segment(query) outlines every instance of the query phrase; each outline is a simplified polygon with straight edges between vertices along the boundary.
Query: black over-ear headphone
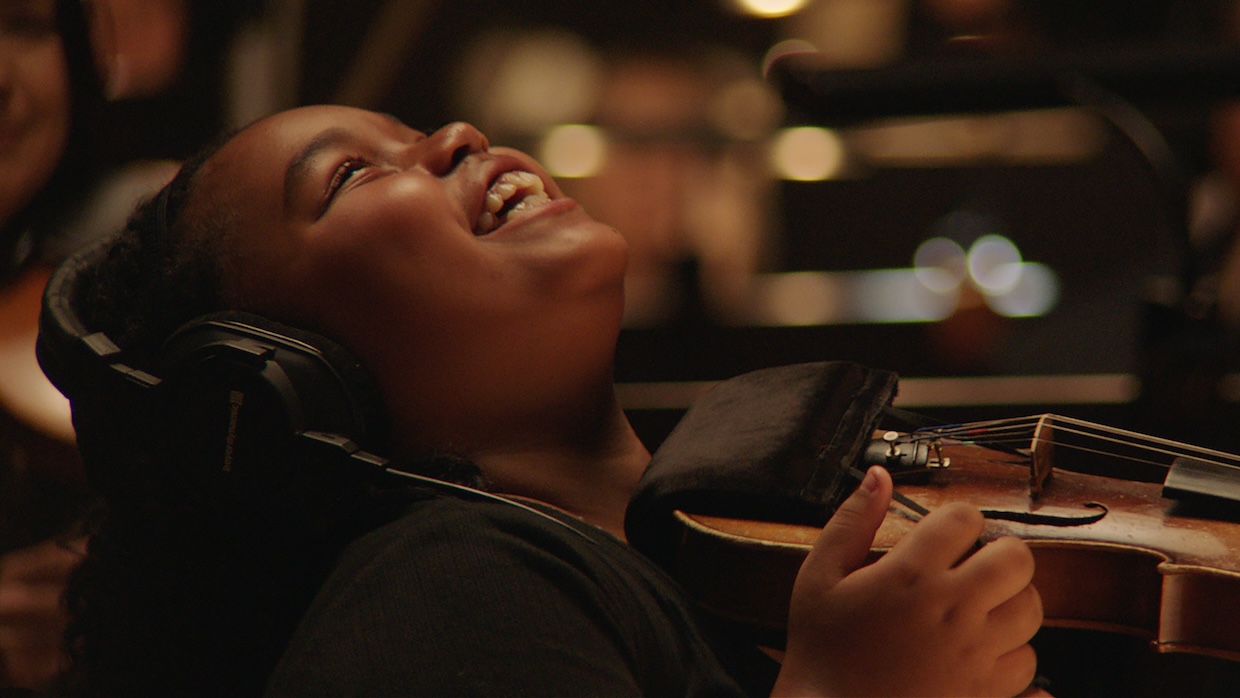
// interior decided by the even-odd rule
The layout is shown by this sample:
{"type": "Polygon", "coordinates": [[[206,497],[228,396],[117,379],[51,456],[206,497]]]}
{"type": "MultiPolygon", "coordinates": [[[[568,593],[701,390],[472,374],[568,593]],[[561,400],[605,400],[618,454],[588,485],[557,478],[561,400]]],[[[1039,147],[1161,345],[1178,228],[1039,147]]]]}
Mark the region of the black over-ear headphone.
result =
{"type": "MultiPolygon", "coordinates": [[[[384,469],[388,461],[374,453],[386,451],[385,413],[372,379],[350,353],[327,338],[248,313],[226,312],[201,317],[185,325],[164,343],[154,373],[131,367],[123,351],[105,334],[88,328],[74,308],[86,292],[81,279],[87,270],[102,262],[114,240],[104,240],[71,256],[52,274],[46,287],[36,350],[40,365],[51,381],[70,398],[84,456],[92,449],[107,449],[133,462],[159,461],[158,467],[177,470],[191,489],[223,490],[228,497],[258,497],[284,487],[291,474],[280,470],[294,463],[342,464],[355,474],[384,469]]],[[[135,481],[136,472],[92,473],[92,483],[105,492],[135,481]]]]}
{"type": "Polygon", "coordinates": [[[79,442],[92,486],[112,496],[139,495],[148,487],[179,490],[182,496],[261,506],[273,497],[296,500],[292,506],[320,509],[364,481],[379,476],[395,476],[459,494],[503,502],[534,513],[591,540],[581,531],[542,511],[503,496],[389,467],[385,453],[388,447],[386,413],[371,376],[347,350],[325,337],[245,312],[224,312],[201,317],[180,328],[165,342],[154,374],[129,365],[124,352],[104,333],[89,329],[74,308],[87,292],[82,279],[89,269],[104,262],[116,236],[79,250],[54,270],[45,289],[36,354],[41,367],[54,385],[70,398],[79,442]]]}

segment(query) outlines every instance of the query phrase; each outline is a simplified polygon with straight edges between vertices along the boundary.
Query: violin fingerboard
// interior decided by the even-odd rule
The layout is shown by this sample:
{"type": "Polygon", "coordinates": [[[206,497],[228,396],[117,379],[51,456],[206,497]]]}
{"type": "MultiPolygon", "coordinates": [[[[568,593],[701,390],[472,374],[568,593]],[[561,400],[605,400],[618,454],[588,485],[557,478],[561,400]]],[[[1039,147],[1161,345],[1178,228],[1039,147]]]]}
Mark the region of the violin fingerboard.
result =
{"type": "Polygon", "coordinates": [[[1204,461],[1186,457],[1178,457],[1173,462],[1169,469],[1163,485],[1162,497],[1183,501],[1223,503],[1234,505],[1236,513],[1240,513],[1240,473],[1234,466],[1204,461]]]}

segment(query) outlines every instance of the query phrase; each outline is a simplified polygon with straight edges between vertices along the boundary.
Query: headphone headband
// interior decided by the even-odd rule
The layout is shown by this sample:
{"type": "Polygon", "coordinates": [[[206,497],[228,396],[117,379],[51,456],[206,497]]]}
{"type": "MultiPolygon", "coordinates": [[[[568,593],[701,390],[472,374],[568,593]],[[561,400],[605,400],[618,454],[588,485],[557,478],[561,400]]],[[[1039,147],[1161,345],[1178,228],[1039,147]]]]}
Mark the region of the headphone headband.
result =
{"type": "Polygon", "coordinates": [[[111,379],[123,378],[148,387],[158,384],[158,378],[120,363],[121,350],[106,334],[89,330],[73,309],[82,294],[81,279],[85,272],[103,261],[119,235],[113,235],[86,246],[67,258],[51,275],[45,287],[39,321],[39,331],[36,343],[36,357],[41,368],[53,385],[71,399],[81,391],[90,389],[90,383],[111,374],[111,379]],[[94,368],[101,365],[109,367],[108,372],[99,372],[94,368]]]}

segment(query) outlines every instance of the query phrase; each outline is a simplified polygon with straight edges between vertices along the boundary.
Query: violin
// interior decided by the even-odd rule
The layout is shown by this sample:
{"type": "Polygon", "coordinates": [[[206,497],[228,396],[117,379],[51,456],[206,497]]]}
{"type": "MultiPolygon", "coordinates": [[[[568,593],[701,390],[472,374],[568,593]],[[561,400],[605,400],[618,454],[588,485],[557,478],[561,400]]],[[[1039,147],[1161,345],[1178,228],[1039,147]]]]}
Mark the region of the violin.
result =
{"type": "MultiPolygon", "coordinates": [[[[1042,597],[1046,626],[1124,633],[1144,637],[1160,652],[1182,652],[1240,661],[1240,457],[1052,414],[875,436],[864,463],[884,465],[893,473],[897,494],[872,546],[875,559],[901,539],[928,512],[957,500],[977,506],[988,519],[984,540],[1012,534],[1028,542],[1036,561],[1034,583],[1042,597]]],[[[763,645],[781,647],[794,577],[821,530],[813,526],[709,516],[679,509],[674,515],[681,528],[678,567],[682,584],[710,616],[746,631],[763,645]]]]}

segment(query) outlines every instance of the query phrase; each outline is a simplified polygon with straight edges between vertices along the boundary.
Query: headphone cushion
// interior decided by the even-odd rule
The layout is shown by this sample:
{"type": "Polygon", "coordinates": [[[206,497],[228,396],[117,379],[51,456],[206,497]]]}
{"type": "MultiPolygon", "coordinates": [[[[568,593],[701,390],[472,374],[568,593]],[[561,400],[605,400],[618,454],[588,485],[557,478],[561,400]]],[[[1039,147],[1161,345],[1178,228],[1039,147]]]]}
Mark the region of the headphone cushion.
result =
{"type": "Polygon", "coordinates": [[[161,378],[154,411],[158,440],[167,462],[180,463],[178,469],[190,475],[185,485],[192,489],[223,487],[248,497],[282,489],[293,476],[289,471],[306,467],[294,457],[298,434],[309,431],[327,433],[353,441],[360,449],[385,451],[387,433],[382,402],[373,379],[349,351],[326,337],[249,313],[230,311],[201,317],[178,330],[164,344],[157,373],[161,378]]]}

